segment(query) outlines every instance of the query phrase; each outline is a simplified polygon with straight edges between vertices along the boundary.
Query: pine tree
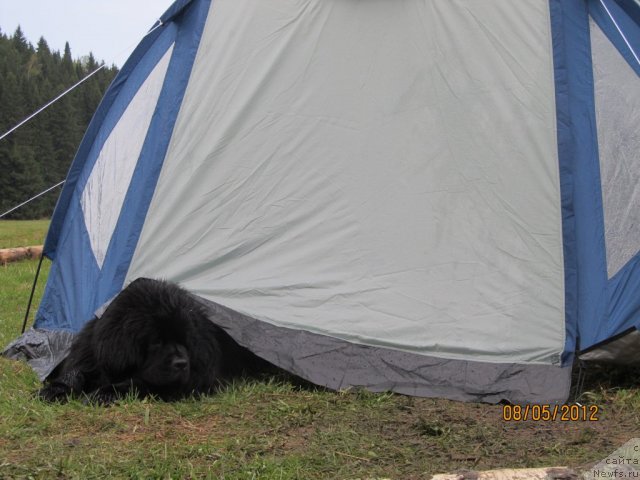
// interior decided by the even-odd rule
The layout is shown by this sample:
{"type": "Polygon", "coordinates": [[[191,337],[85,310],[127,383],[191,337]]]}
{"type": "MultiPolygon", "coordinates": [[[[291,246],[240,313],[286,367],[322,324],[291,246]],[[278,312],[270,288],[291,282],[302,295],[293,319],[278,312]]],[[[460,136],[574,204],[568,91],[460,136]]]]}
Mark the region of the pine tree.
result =
{"type": "Polygon", "coordinates": [[[12,38],[12,42],[15,49],[17,53],[23,57],[25,57],[29,55],[33,49],[29,43],[24,35],[20,26],[18,26],[12,38]]]}
{"type": "MultiPolygon", "coordinates": [[[[64,178],[87,125],[105,90],[118,71],[115,67],[103,69],[82,85],[33,119],[0,141],[0,214],[64,178]]],[[[71,46],[66,42],[63,54],[57,51],[52,51],[44,38],[40,38],[35,49],[26,39],[19,26],[11,37],[0,31],[0,134],[4,134],[21,120],[54,98],[100,65],[90,53],[84,60],[74,60],[71,55],[71,46]]],[[[12,214],[10,218],[37,218],[50,215],[56,202],[56,195],[52,194],[35,201],[12,214]]]]}

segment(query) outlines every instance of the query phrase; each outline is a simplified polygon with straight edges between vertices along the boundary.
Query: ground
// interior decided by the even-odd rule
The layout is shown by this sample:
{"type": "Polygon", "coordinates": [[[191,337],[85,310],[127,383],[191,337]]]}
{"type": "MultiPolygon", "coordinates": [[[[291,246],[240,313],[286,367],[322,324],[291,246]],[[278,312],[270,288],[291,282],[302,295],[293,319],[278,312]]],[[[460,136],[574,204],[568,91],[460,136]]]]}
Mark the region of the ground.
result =
{"type": "Polygon", "coordinates": [[[437,473],[476,469],[566,466],[579,470],[588,468],[640,433],[640,394],[624,382],[614,388],[594,377],[604,375],[613,380],[618,373],[591,371],[581,398],[583,405],[598,405],[598,421],[504,421],[502,405],[477,404],[356,391],[334,392],[302,384],[287,376],[242,382],[215,396],[170,404],[161,402],[128,400],[113,408],[86,406],[77,401],[67,405],[44,405],[28,395],[39,385],[25,364],[1,360],[0,373],[13,389],[13,395],[0,394],[0,412],[6,419],[0,427],[0,478],[48,478],[55,474],[59,478],[139,477],[144,478],[377,478],[419,479],[437,473]]]}

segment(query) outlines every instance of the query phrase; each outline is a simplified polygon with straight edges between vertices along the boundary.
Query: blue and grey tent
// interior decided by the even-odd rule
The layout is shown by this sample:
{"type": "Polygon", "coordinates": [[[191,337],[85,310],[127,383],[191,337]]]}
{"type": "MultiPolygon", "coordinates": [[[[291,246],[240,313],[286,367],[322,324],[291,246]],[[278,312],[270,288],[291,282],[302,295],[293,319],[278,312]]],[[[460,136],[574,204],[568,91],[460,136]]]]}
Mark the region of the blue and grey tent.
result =
{"type": "MultiPolygon", "coordinates": [[[[212,0],[177,1],[139,45],[106,93],[77,153],[53,217],[44,252],[53,263],[32,334],[46,334],[51,341],[78,331],[96,310],[136,277],[164,278],[181,284],[209,306],[214,317],[236,340],[264,358],[315,383],[333,388],[361,386],[372,390],[480,401],[561,402],[567,398],[573,361],[581,352],[593,358],[640,361],[640,5],[633,0],[402,0],[212,0]]],[[[45,373],[56,362],[39,358],[45,373]]]]}

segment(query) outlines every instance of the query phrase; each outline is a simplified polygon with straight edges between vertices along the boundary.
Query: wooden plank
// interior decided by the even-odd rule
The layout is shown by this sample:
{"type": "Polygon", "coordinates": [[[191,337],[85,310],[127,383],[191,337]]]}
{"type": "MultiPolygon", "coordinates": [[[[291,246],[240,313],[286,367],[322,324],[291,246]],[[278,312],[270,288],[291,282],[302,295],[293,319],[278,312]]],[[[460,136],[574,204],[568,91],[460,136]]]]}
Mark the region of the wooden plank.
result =
{"type": "Polygon", "coordinates": [[[478,472],[472,471],[450,474],[440,474],[432,476],[432,480],[572,480],[580,478],[575,472],[565,467],[553,467],[551,468],[510,469],[491,470],[478,472]]]}

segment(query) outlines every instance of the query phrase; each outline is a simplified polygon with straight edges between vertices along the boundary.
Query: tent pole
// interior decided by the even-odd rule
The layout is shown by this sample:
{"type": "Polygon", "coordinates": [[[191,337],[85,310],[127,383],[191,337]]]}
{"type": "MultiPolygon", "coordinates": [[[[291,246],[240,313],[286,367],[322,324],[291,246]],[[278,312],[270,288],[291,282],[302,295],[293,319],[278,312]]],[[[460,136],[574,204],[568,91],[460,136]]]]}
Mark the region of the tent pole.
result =
{"type": "Polygon", "coordinates": [[[31,291],[23,323],[22,327],[21,334],[25,334],[26,326],[28,320],[31,307],[36,287],[44,257],[44,253],[45,252],[41,253],[37,269],[31,291]]]}

